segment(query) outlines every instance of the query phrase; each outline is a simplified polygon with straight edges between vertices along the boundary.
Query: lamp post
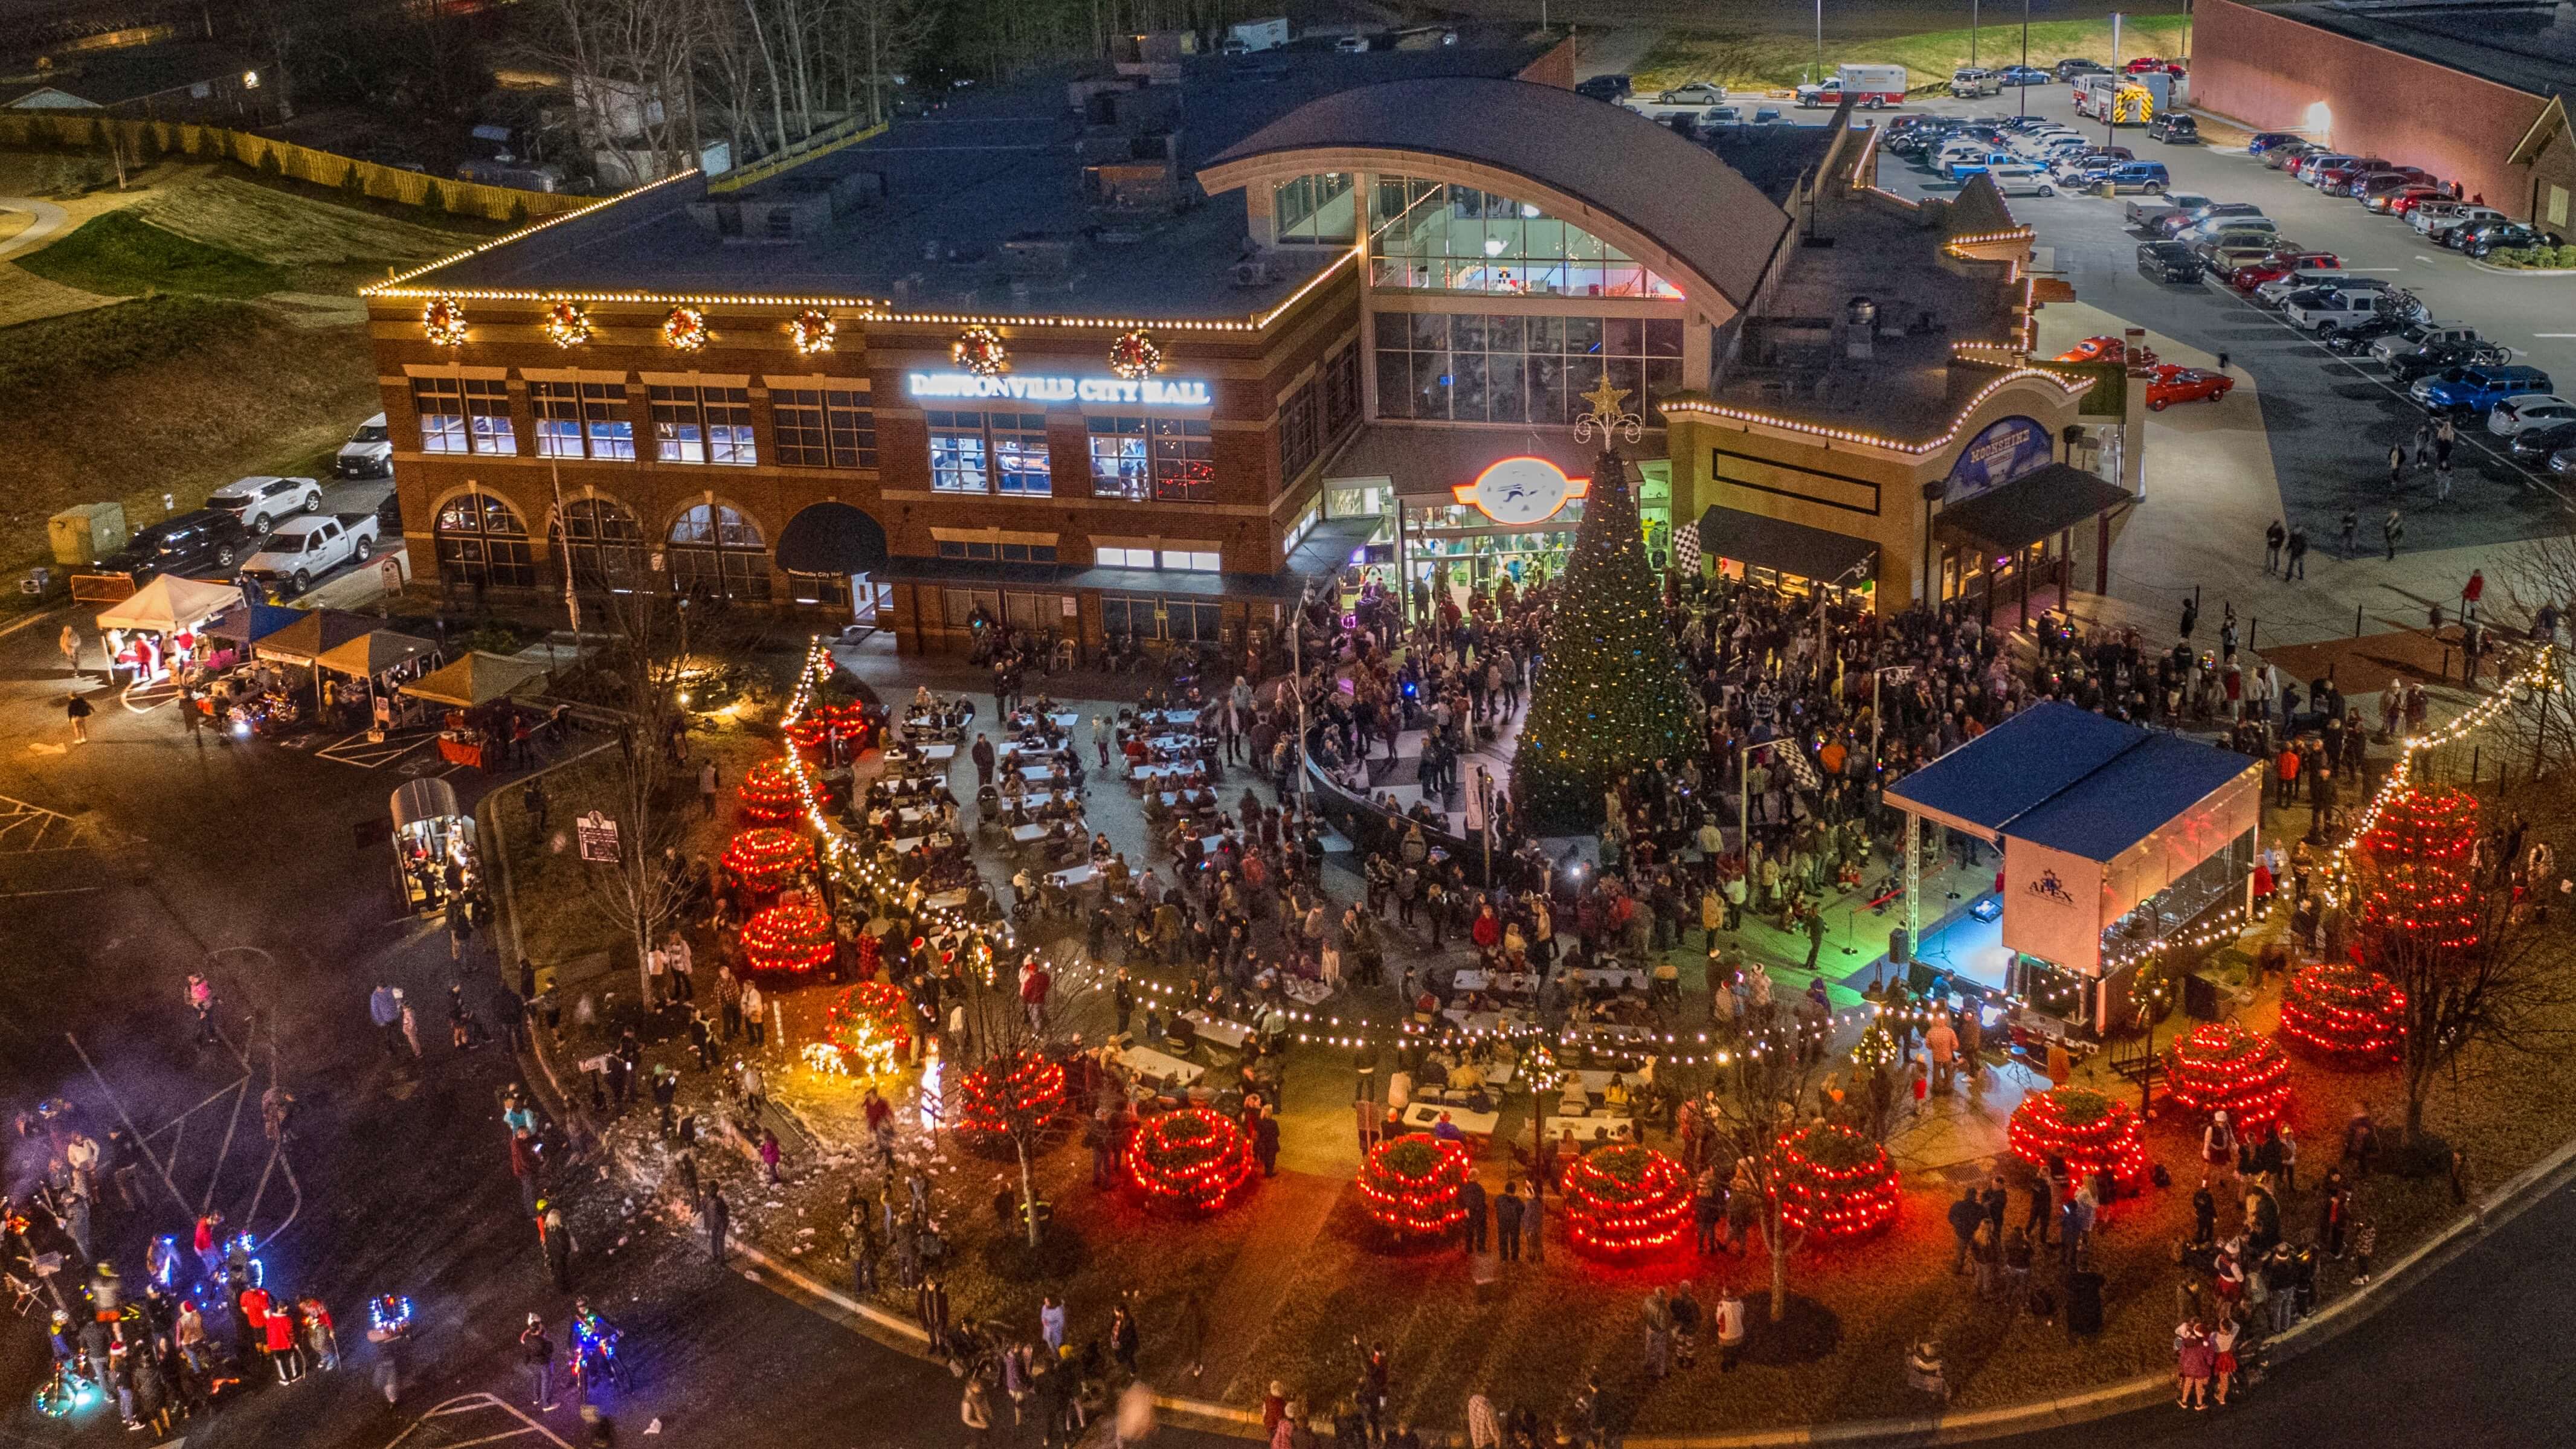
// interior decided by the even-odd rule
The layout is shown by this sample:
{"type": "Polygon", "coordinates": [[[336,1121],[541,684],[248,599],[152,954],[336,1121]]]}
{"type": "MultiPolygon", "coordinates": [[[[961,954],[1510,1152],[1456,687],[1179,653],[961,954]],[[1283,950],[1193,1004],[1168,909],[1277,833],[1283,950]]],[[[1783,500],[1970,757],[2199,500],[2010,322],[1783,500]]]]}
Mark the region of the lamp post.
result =
{"type": "Polygon", "coordinates": [[[1971,52],[1970,61],[1971,68],[1977,67],[1979,55],[1979,32],[1981,28],[1981,0],[1972,0],[1971,52]]]}
{"type": "Polygon", "coordinates": [[[2027,72],[2029,65],[2029,46],[2030,0],[2024,0],[2024,15],[2022,25],[2021,65],[2025,73],[2022,77],[2022,84],[2017,88],[2019,92],[2020,114],[2026,118],[2029,87],[2027,72]]]}
{"type": "Polygon", "coordinates": [[[1824,79],[1823,69],[1822,21],[1823,0],[1816,0],[1815,9],[1815,58],[1812,82],[1821,86],[1824,79]]]}
{"type": "Polygon", "coordinates": [[[1910,680],[1913,670],[1909,664],[1876,667],[1872,672],[1872,726],[1870,768],[1872,785],[1871,806],[1876,807],[1883,792],[1883,772],[1880,762],[1882,723],[1880,692],[1882,681],[1891,676],[1901,681],[1910,680]]]}

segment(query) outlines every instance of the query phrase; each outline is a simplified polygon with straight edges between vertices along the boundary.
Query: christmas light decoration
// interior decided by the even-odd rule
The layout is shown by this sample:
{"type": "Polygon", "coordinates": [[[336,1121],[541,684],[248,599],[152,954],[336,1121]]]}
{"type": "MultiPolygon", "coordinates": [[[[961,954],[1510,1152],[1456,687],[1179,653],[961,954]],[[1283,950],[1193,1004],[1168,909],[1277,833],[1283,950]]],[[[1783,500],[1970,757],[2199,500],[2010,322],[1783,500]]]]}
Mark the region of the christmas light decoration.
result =
{"type": "Polygon", "coordinates": [[[2290,1062],[2276,1044],[2230,1021],[2203,1024],[2175,1040],[2168,1046],[2165,1063],[2168,1098],[2190,1111],[2206,1116],[2224,1108],[2237,1134],[2255,1133],[2281,1118],[2290,1094],[2290,1062]]]}
{"type": "Polygon", "coordinates": [[[977,1146],[1005,1141],[1020,1124],[1043,1122],[1055,1116],[1065,1105],[1067,1077],[1063,1064],[1044,1054],[1024,1047],[1011,1054],[963,1073],[956,1080],[956,1130],[977,1146]]]}
{"type": "Polygon", "coordinates": [[[978,377],[996,376],[1008,368],[1009,351],[1001,335],[990,327],[976,323],[962,330],[950,348],[954,365],[978,377]]]}
{"type": "Polygon", "coordinates": [[[713,337],[704,310],[689,304],[679,304],[669,309],[660,330],[665,344],[682,353],[695,353],[705,348],[713,337]]]}
{"type": "Polygon", "coordinates": [[[2320,962],[2296,973],[2283,991],[2280,1033],[2303,1047],[2347,1065],[2372,1066],[2388,1064],[2403,1058],[2407,996],[2385,975],[2348,962],[2320,962]]]}
{"type": "Polygon", "coordinates": [[[1849,1240],[1879,1230],[1894,1220],[1901,1202],[1897,1169],[1882,1146],[1865,1135],[1839,1124],[1817,1124],[1783,1136],[1777,1144],[1772,1177],[1784,1228],[1829,1241],[1849,1240]]]}
{"type": "Polygon", "coordinates": [[[2045,1168],[2052,1156],[2059,1157],[2079,1176],[2106,1170],[2123,1182],[2137,1182],[2151,1171],[2138,1118],[2126,1103],[2090,1088],[2071,1085],[2027,1096],[2008,1121],[2007,1140],[2013,1154],[2036,1168],[2045,1168]]]}
{"type": "Polygon", "coordinates": [[[1865,1074],[1890,1069],[1898,1065],[1901,1055],[1895,1038],[1883,1023],[1874,1021],[1862,1031],[1850,1054],[1853,1065],[1865,1074]]]}
{"type": "Polygon", "coordinates": [[[594,336],[595,328],[584,306],[570,299],[555,299],[546,306],[542,315],[542,327],[547,338],[560,348],[569,349],[588,343],[594,336]]]}
{"type": "Polygon", "coordinates": [[[816,308],[808,308],[798,312],[790,321],[787,328],[793,346],[800,355],[810,357],[828,353],[833,350],[838,325],[826,312],[816,308]]]}
{"type": "Polygon", "coordinates": [[[1694,1197],[1690,1175],[1677,1161],[1660,1151],[1635,1144],[1608,1144],[1591,1151],[1565,1168],[1563,1181],[1568,1210],[1567,1239],[1577,1249],[1600,1257],[1624,1257],[1657,1252],[1679,1243],[1685,1235],[1694,1197]]]}
{"type": "Polygon", "coordinates": [[[833,729],[837,728],[853,748],[864,749],[873,744],[876,732],[874,721],[865,705],[854,701],[845,703],[816,703],[802,715],[782,726],[783,734],[800,749],[819,750],[825,746],[833,729]]]}
{"type": "Polygon", "coordinates": [[[793,897],[750,916],[740,933],[746,967],[755,972],[804,975],[829,964],[836,948],[832,919],[824,912],[793,897]]]}
{"type": "Polygon", "coordinates": [[[1513,763],[1511,789],[1516,804],[1544,834],[1586,833],[1602,823],[1606,790],[1640,763],[1690,757],[1700,752],[1700,708],[1662,619],[1661,588],[1647,564],[1627,465],[1608,446],[1609,433],[1635,421],[1616,406],[1625,393],[1604,383],[1587,417],[1605,436],[1545,643],[1546,668],[1540,675],[1513,763]]]}
{"type": "Polygon", "coordinates": [[[1109,346],[1108,365],[1115,376],[1132,381],[1149,376],[1161,370],[1164,361],[1161,348],[1151,334],[1141,329],[1133,329],[1119,335],[1109,346]]]}
{"type": "Polygon", "coordinates": [[[2358,901],[2363,929],[2368,936],[2401,935],[2415,948],[2460,949],[2475,943],[2480,933],[2480,913],[2472,860],[2480,831],[2476,799],[2450,787],[2413,785],[2386,797],[2361,842],[2362,888],[2358,901]]]}
{"type": "MultiPolygon", "coordinates": [[[[773,759],[756,764],[747,770],[737,789],[738,807],[745,818],[759,822],[772,823],[792,821],[801,813],[802,799],[798,783],[784,760],[773,759]]],[[[821,799],[828,804],[828,793],[818,781],[814,787],[821,799]]]]}
{"type": "Polygon", "coordinates": [[[1385,1139],[1369,1151],[1357,1183],[1368,1216],[1402,1235],[1438,1235],[1458,1226],[1467,1216],[1462,1200],[1463,1186],[1473,1171],[1470,1156],[1462,1143],[1416,1133],[1385,1139]]]}
{"type": "Polygon", "coordinates": [[[845,990],[826,1007],[823,1037],[837,1051],[847,1069],[858,1075],[879,1075],[889,1072],[911,1051],[914,1010],[908,997],[900,989],[884,982],[864,981],[845,990]]]}
{"type": "Polygon", "coordinates": [[[424,335],[433,346],[448,348],[460,347],[467,340],[468,332],[466,316],[461,304],[455,297],[442,295],[429,299],[422,308],[422,324],[424,335]]]}
{"type": "Polygon", "coordinates": [[[1205,1108],[1191,1107],[1144,1119],[1133,1134],[1125,1156],[1126,1171],[1151,1205],[1171,1211],[1210,1213],[1220,1210],[1253,1178],[1255,1166],[1250,1139],[1236,1121],[1205,1108]]]}
{"type": "Polygon", "coordinates": [[[818,1041],[806,1043],[799,1055],[807,1067],[825,1075],[848,1076],[848,1069],[840,1049],[828,1042],[818,1041]]]}
{"type": "Polygon", "coordinates": [[[816,863],[812,842],[790,828],[762,827],[736,832],[720,858],[722,868],[747,889],[772,894],[793,883],[800,872],[811,870],[816,863]]]}

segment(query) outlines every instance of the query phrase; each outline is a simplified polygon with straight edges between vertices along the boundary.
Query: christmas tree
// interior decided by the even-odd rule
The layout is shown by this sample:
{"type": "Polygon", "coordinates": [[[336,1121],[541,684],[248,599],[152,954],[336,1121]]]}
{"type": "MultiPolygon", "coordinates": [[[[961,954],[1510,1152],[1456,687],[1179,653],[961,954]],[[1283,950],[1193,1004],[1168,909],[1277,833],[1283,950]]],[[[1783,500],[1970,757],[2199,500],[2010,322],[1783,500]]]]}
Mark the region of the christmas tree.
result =
{"type": "Polygon", "coordinates": [[[1644,555],[1638,512],[1625,465],[1610,445],[1611,433],[1622,429],[1635,437],[1636,419],[1617,408],[1625,392],[1603,383],[1576,434],[1579,440],[1598,428],[1604,444],[1544,643],[1543,661],[1514,761],[1512,787],[1518,809],[1544,833],[1574,833],[1602,822],[1606,790],[1634,766],[1659,759],[1679,760],[1696,752],[1698,705],[1662,620],[1660,591],[1644,555]]]}
{"type": "Polygon", "coordinates": [[[2478,941],[2483,919],[2471,861],[2478,833],[2478,803],[2465,793],[2448,787],[2409,785],[2384,799],[2361,842],[2363,866],[2359,903],[2364,935],[2377,955],[2396,950],[2447,952],[2463,950],[2478,941]]]}

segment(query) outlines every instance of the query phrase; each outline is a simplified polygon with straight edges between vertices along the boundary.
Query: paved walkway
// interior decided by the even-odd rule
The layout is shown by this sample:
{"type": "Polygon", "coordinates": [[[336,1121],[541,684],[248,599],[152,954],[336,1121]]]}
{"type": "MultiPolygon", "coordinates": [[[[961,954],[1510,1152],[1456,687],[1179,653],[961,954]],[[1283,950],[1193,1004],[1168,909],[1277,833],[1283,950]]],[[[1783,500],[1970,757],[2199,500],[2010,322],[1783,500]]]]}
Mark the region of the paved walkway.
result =
{"type": "Polygon", "coordinates": [[[0,259],[32,249],[52,237],[63,228],[68,219],[68,213],[60,206],[36,199],[0,196],[0,211],[20,213],[33,217],[31,223],[13,237],[0,242],[0,259]]]}

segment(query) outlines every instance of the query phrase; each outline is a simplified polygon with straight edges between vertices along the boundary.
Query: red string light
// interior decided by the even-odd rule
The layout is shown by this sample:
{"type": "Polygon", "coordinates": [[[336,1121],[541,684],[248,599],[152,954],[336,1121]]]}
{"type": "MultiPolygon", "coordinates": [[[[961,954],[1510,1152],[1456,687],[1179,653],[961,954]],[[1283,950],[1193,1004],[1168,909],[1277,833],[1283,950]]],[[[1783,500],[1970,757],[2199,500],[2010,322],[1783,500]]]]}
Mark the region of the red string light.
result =
{"type": "Polygon", "coordinates": [[[2407,997],[2386,975],[2348,962],[2320,962],[2296,973],[2283,991],[2280,1032],[2303,1047],[2350,1065],[2378,1065],[2396,1061],[2403,1054],[2407,997]]]}
{"type": "Polygon", "coordinates": [[[824,912],[793,897],[752,916],[740,930],[745,962],[752,971],[787,974],[807,974],[830,963],[836,947],[832,919],[824,912]]]}
{"type": "Polygon", "coordinates": [[[2070,1085],[2027,1096],[2008,1121],[2007,1140],[2014,1155],[2035,1167],[2045,1168],[2052,1156],[2061,1158],[2079,1177],[2106,1170],[2122,1181],[2135,1182],[2147,1176],[2150,1166],[2137,1116],[2126,1103],[2090,1088],[2070,1085]]]}
{"type": "Polygon", "coordinates": [[[1622,1257],[1661,1251],[1681,1241],[1693,1206],[1690,1174],[1669,1155],[1641,1145],[1613,1143],[1593,1149],[1564,1170],[1565,1192],[1569,1206],[1568,1239],[1577,1249],[1600,1256],[1622,1257]]]}
{"type": "Polygon", "coordinates": [[[955,1088],[955,1128],[977,1146],[1005,1140],[1016,1127],[1047,1121],[1063,1109],[1066,1096],[1067,1075],[1061,1062],[1024,1046],[1006,1057],[968,1071],[958,1078],[955,1088]]]}
{"type": "Polygon", "coordinates": [[[875,725],[866,706],[856,702],[834,704],[819,702],[810,703],[805,713],[782,725],[782,734],[799,749],[814,751],[823,749],[835,727],[854,750],[863,750],[872,746],[875,738],[875,725]]]}
{"type": "Polygon", "coordinates": [[[2365,871],[2359,905],[2366,934],[2402,934],[2414,945],[2454,949],[2473,945],[2481,933],[2473,859],[2479,825],[2476,799],[2450,787],[2411,785],[2382,800],[2371,826],[2359,842],[2365,871]]]}
{"type": "MultiPolygon", "coordinates": [[[[766,823],[780,823],[795,820],[803,814],[803,807],[795,781],[783,761],[774,759],[753,765],[736,788],[740,810],[745,819],[766,823]]],[[[814,785],[819,804],[828,804],[829,789],[818,778],[814,785]]]]}
{"type": "Polygon", "coordinates": [[[1386,1139],[1371,1149],[1357,1183],[1369,1216],[1401,1234],[1434,1235],[1453,1229],[1467,1217],[1461,1194],[1473,1168],[1464,1144],[1417,1133],[1386,1139]]]}
{"type": "Polygon", "coordinates": [[[885,982],[863,981],[843,991],[825,1010],[824,1038],[836,1048],[853,1071],[882,1070],[910,1052],[914,1014],[911,1002],[902,990],[885,982]]]}
{"type": "Polygon", "coordinates": [[[2190,1111],[2205,1115],[2224,1109],[2238,1134],[2258,1132],[2283,1116],[2290,1094],[2289,1060],[2276,1044],[2232,1022],[2205,1023],[2173,1041],[2167,1049],[2165,1064],[2169,1098],[2190,1111]]]}
{"type": "Polygon", "coordinates": [[[790,828],[759,827],[736,832],[720,858],[722,868],[746,889],[772,894],[792,884],[800,873],[815,868],[815,850],[810,840],[790,828]]]}
{"type": "Polygon", "coordinates": [[[1780,1137],[1772,1177],[1784,1228],[1830,1240],[1847,1240],[1877,1231],[1895,1220],[1901,1201],[1897,1169],[1882,1145],[1846,1126],[1817,1124],[1780,1137]]]}
{"type": "Polygon", "coordinates": [[[1132,1137],[1124,1159],[1130,1177],[1152,1206],[1177,1211],[1211,1214],[1222,1209],[1252,1178],[1255,1166],[1250,1139],[1235,1121],[1203,1107],[1190,1107],[1142,1120],[1132,1137]]]}

